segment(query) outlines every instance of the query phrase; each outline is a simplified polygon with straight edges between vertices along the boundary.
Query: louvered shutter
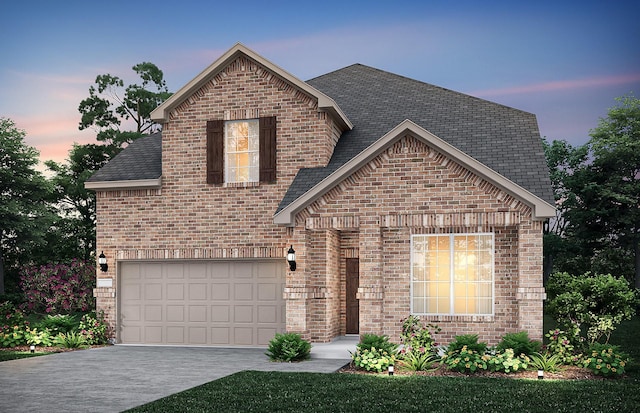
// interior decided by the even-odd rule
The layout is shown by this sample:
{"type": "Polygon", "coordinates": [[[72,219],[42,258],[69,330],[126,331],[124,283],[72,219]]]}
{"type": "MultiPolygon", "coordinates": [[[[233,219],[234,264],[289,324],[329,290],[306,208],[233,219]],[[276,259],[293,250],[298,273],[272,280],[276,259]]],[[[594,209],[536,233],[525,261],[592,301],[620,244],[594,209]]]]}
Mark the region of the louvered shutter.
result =
{"type": "Polygon", "coordinates": [[[259,119],[259,178],[260,182],[272,182],[276,180],[276,117],[265,117],[259,119]]]}
{"type": "Polygon", "coordinates": [[[207,121],[207,127],[206,131],[207,141],[207,184],[218,184],[223,183],[224,177],[224,142],[223,138],[224,122],[223,120],[215,120],[211,121],[207,121]]]}

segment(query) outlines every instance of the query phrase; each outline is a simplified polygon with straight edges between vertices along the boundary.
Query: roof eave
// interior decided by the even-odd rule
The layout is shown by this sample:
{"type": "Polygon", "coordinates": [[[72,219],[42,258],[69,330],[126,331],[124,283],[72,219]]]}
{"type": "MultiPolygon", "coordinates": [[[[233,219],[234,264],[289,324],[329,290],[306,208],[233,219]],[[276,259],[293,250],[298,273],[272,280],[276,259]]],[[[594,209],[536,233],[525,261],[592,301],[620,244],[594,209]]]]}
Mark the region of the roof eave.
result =
{"type": "Polygon", "coordinates": [[[301,91],[316,98],[318,102],[318,109],[329,112],[336,120],[344,130],[352,129],[353,125],[333,99],[301,80],[267,59],[259,55],[241,43],[237,43],[220,57],[153,111],[150,116],[152,120],[159,123],[163,123],[167,121],[171,111],[204,85],[214,76],[222,70],[240,55],[244,55],[264,66],[294,86],[301,91]]]}
{"type": "Polygon", "coordinates": [[[534,220],[544,220],[555,216],[555,207],[492,169],[463,152],[408,119],[399,124],[351,160],[343,165],[304,194],[274,215],[274,224],[289,226],[295,226],[295,215],[300,211],[323,195],[329,190],[334,187],[376,156],[387,147],[408,133],[417,138],[433,146],[439,151],[449,156],[454,160],[531,207],[534,220]]]}
{"type": "Polygon", "coordinates": [[[149,189],[156,189],[161,188],[161,177],[154,179],[126,180],[112,181],[91,181],[85,182],[85,188],[96,191],[117,190],[149,189]]]}

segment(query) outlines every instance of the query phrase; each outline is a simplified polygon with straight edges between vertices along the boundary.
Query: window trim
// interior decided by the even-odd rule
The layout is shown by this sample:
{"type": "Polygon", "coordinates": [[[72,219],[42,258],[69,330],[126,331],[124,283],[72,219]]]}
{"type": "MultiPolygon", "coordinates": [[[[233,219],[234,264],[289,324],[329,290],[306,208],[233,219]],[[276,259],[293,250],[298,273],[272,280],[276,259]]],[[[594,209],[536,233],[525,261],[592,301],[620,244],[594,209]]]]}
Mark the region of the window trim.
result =
{"type": "Polygon", "coordinates": [[[410,241],[410,270],[409,274],[410,288],[410,313],[413,314],[428,317],[448,316],[459,317],[491,317],[495,316],[495,306],[496,302],[495,289],[495,233],[491,232],[480,232],[476,233],[452,233],[430,234],[412,234],[410,241]],[[454,272],[454,236],[491,236],[492,245],[491,282],[491,311],[488,313],[455,313],[455,303],[454,286],[455,280],[453,276],[454,272]],[[427,308],[425,306],[425,312],[418,312],[414,311],[414,240],[418,237],[441,237],[446,235],[449,239],[449,250],[450,254],[449,265],[449,270],[451,274],[449,288],[449,312],[432,313],[426,312],[427,308]]]}

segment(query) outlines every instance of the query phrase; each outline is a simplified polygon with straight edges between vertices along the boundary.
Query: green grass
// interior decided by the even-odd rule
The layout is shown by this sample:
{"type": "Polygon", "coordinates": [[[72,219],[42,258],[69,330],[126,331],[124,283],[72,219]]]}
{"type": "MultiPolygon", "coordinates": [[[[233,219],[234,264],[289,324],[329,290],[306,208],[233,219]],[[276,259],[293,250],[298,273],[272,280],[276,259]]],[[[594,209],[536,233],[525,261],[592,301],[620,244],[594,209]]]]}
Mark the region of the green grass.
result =
{"type": "Polygon", "coordinates": [[[0,362],[17,359],[27,358],[41,356],[51,354],[50,352],[39,352],[31,353],[27,351],[0,351],[0,362]]]}
{"type": "Polygon", "coordinates": [[[484,378],[365,375],[261,372],[249,371],[238,373],[133,409],[128,412],[158,412],[177,411],[200,412],[360,412],[372,413],[383,412],[451,412],[471,411],[484,412],[599,412],[603,411],[636,412],[640,403],[640,316],[622,323],[611,338],[611,343],[619,345],[635,359],[628,367],[629,376],[624,379],[574,380],[568,381],[484,378]]]}

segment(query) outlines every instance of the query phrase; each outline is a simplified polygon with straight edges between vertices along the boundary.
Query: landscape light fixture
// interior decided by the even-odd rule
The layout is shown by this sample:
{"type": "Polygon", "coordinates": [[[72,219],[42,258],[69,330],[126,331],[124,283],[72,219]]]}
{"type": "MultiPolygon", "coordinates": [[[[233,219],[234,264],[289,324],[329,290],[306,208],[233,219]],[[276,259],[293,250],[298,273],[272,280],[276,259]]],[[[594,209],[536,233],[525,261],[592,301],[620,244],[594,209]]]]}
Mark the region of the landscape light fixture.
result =
{"type": "Polygon", "coordinates": [[[389,365],[388,368],[388,374],[389,376],[393,376],[394,374],[394,367],[393,365],[389,365]]]}
{"type": "Polygon", "coordinates": [[[544,380],[544,370],[540,369],[539,369],[537,373],[538,379],[542,380],[543,378],[544,380]]]}
{"type": "Polygon", "coordinates": [[[31,345],[30,348],[30,353],[34,353],[35,351],[35,345],[31,345]]]}
{"type": "Polygon", "coordinates": [[[103,250],[100,255],[98,257],[98,263],[102,272],[106,272],[108,270],[108,266],[106,256],[105,257],[103,250]]]}
{"type": "Polygon", "coordinates": [[[287,259],[291,271],[295,271],[296,269],[295,252],[292,246],[293,245],[291,245],[287,253],[287,259]]]}

